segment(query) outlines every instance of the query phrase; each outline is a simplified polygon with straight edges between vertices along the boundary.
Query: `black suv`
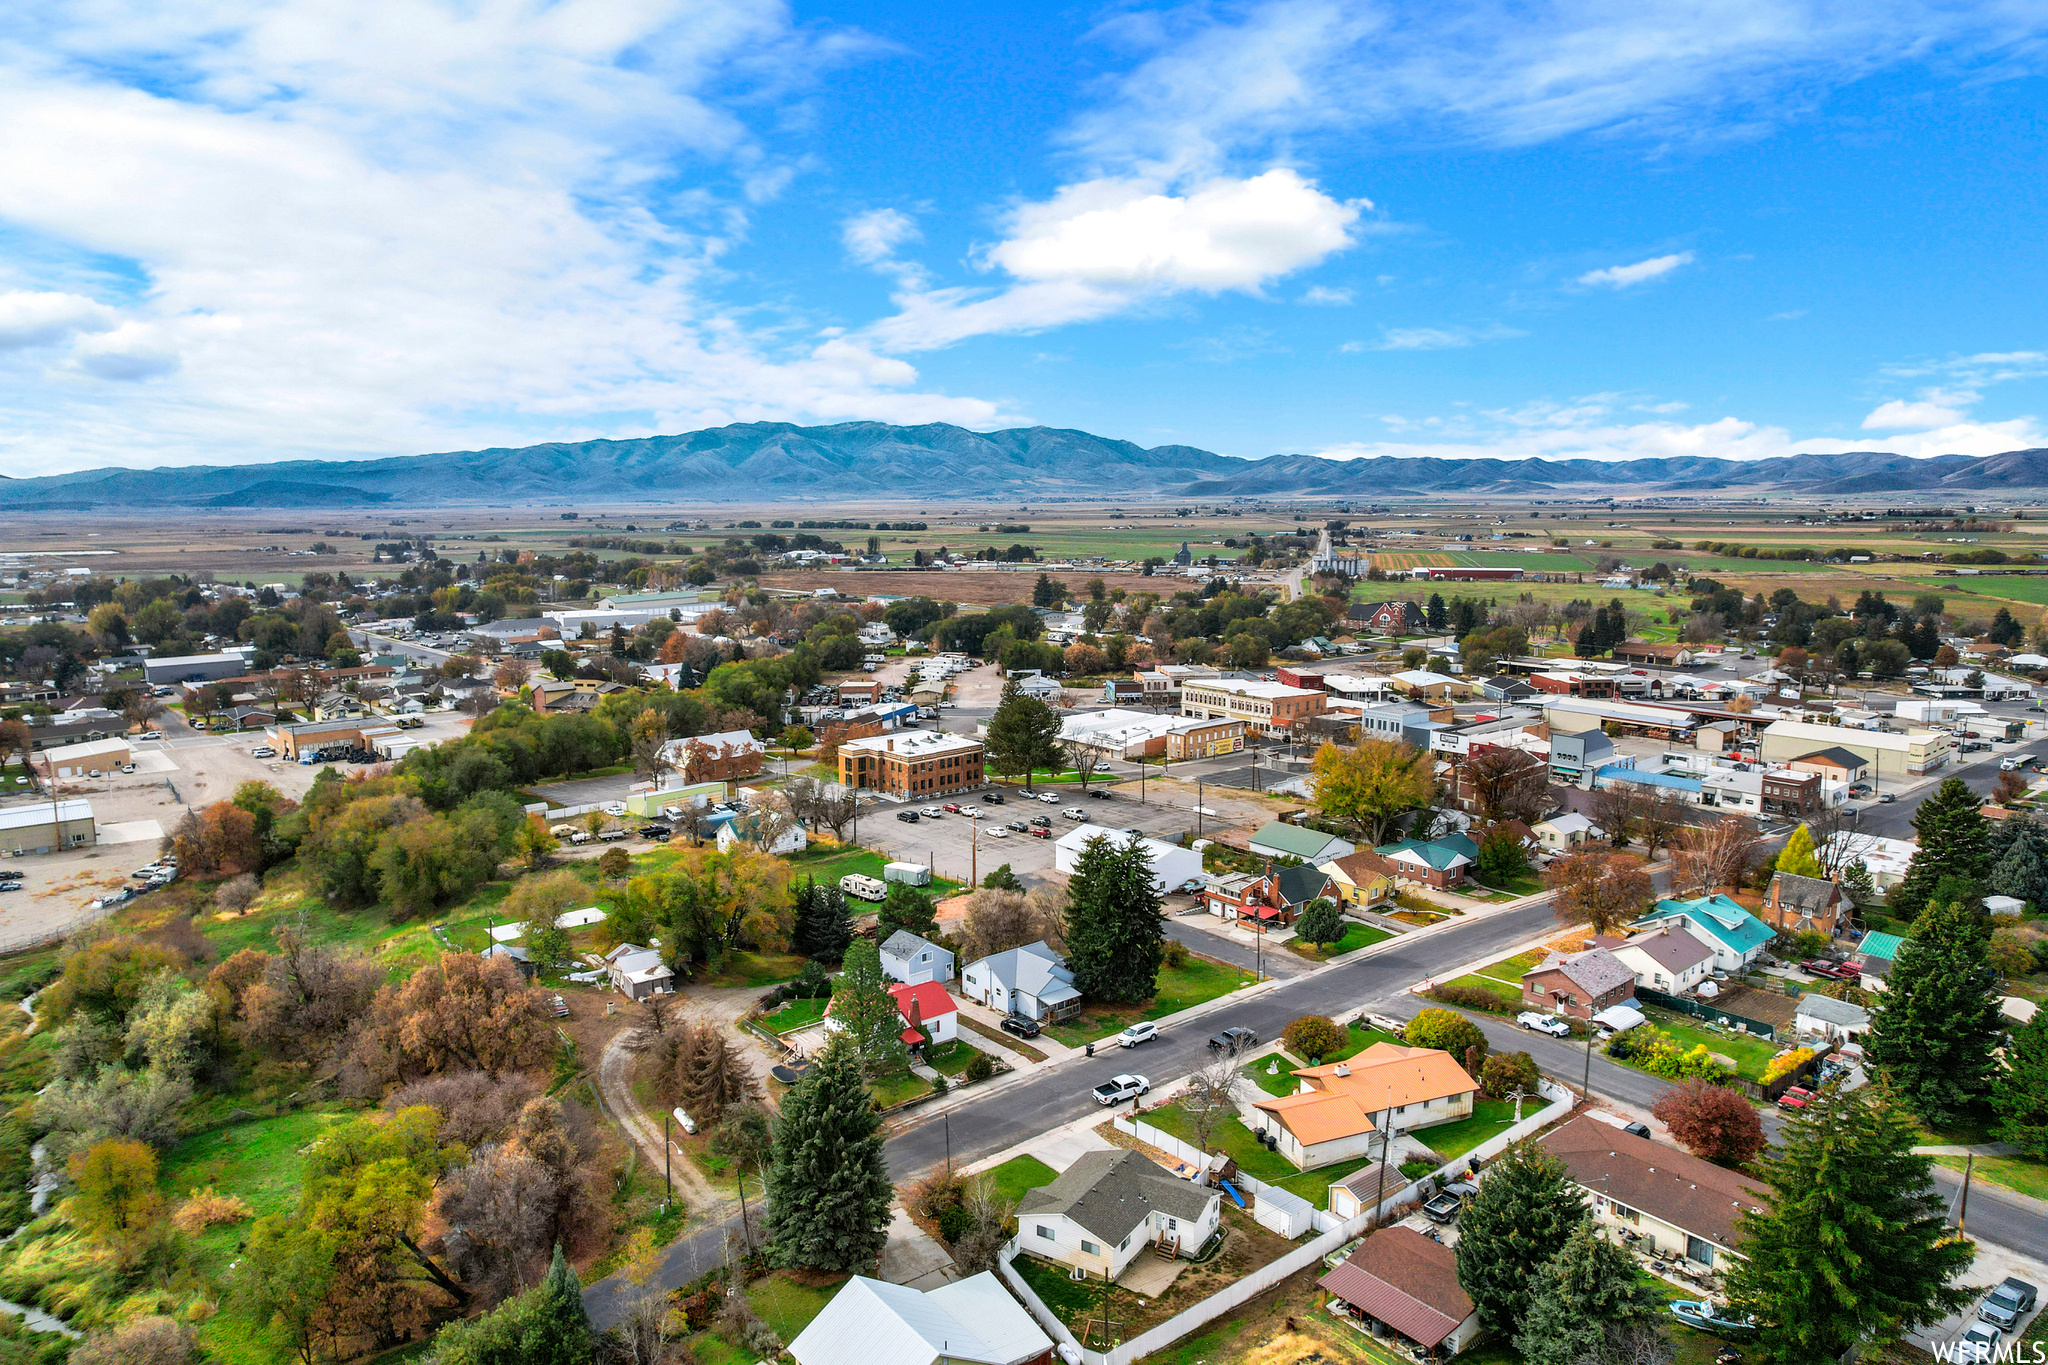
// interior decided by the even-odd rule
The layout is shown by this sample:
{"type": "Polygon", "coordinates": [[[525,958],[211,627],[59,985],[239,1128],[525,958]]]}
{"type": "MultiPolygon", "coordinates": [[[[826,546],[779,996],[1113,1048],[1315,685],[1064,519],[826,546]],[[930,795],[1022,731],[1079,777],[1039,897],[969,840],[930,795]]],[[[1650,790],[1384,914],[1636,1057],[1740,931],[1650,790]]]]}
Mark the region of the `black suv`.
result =
{"type": "Polygon", "coordinates": [[[1038,1037],[1041,1031],[1040,1025],[1034,1020],[1020,1015],[1008,1014],[1000,1021],[1001,1030],[1022,1038],[1038,1037]]]}
{"type": "Polygon", "coordinates": [[[908,823],[916,823],[920,820],[919,812],[912,810],[905,810],[897,813],[896,818],[900,821],[908,823]]]}
{"type": "Polygon", "coordinates": [[[1222,1052],[1239,1053],[1257,1045],[1258,1037],[1254,1030],[1244,1027],[1230,1027],[1209,1038],[1208,1047],[1213,1051],[1222,1052]]]}
{"type": "Polygon", "coordinates": [[[655,841],[668,841],[673,835],[673,829],[668,825],[657,823],[653,823],[639,828],[638,834],[643,839],[655,841]]]}
{"type": "Polygon", "coordinates": [[[986,803],[1000,805],[1005,804],[1006,798],[999,792],[991,791],[983,794],[980,799],[986,803]]]}

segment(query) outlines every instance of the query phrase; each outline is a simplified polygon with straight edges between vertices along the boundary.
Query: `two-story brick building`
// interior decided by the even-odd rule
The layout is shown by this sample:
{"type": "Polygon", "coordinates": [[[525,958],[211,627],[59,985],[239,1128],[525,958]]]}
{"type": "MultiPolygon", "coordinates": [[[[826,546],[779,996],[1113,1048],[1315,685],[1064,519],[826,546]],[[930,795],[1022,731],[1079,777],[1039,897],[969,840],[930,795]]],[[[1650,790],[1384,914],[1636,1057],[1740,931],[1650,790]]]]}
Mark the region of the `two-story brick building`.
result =
{"type": "Polygon", "coordinates": [[[1327,707],[1328,697],[1320,690],[1292,687],[1274,681],[1219,679],[1188,680],[1181,686],[1181,710],[1185,716],[1241,721],[1250,732],[1272,736],[1287,734],[1296,722],[1321,714],[1327,707]]]}
{"type": "Polygon", "coordinates": [[[877,790],[907,798],[919,798],[976,789],[983,783],[984,747],[979,741],[950,733],[920,730],[891,732],[842,743],[837,754],[840,782],[848,787],[877,790]]]}

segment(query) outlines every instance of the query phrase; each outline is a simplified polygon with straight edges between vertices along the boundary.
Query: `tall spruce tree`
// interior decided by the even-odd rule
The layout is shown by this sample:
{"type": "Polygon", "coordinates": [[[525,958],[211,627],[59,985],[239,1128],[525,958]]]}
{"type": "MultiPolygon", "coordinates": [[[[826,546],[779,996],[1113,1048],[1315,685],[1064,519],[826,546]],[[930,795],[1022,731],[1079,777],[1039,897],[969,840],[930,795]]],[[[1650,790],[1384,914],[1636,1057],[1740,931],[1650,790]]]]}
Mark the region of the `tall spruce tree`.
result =
{"type": "Polygon", "coordinates": [[[2030,819],[2022,817],[2001,822],[1987,884],[1994,892],[2039,904],[2048,897],[2048,833],[2030,819]]]}
{"type": "Polygon", "coordinates": [[[835,1036],[785,1097],[774,1130],[773,1159],[768,1173],[770,1256],[779,1266],[831,1272],[870,1271],[886,1240],[893,1191],[885,1160],[880,1122],[850,1039],[835,1036]]]}
{"type": "Polygon", "coordinates": [[[1921,915],[1895,957],[1885,990],[1877,998],[1864,1048],[1873,1067],[1889,1081],[1903,1105],[1936,1128],[1954,1125],[1979,1111],[1989,1096],[2001,1027],[1998,979],[1987,958],[1988,937],[1984,920],[1957,901],[1931,904],[1921,915]]]}
{"type": "Polygon", "coordinates": [[[805,884],[796,891],[793,920],[793,945],[798,953],[804,956],[825,961],[839,961],[853,938],[853,925],[846,897],[841,888],[828,883],[820,886],[814,878],[807,878],[805,884]]]}
{"type": "Polygon", "coordinates": [[[1980,812],[1981,799],[1958,777],[1950,777],[1919,807],[1912,820],[1919,844],[1905,877],[1891,892],[1887,901],[1894,913],[1908,919],[1916,915],[1929,903],[1943,876],[1962,875],[1981,882],[1986,872],[1987,842],[1984,820],[1980,812]]]}
{"type": "Polygon", "coordinates": [[[1075,985],[1086,997],[1106,1003],[1135,1003],[1151,998],[1156,992],[1158,970],[1163,957],[1162,898],[1156,888],[1150,853],[1135,836],[1120,844],[1099,835],[1086,843],[1069,884],[1065,931],[1068,964],[1074,975],[1075,985]]]}
{"type": "Polygon", "coordinates": [[[1531,1292],[1539,1271],[1563,1248],[1575,1229],[1592,1216],[1560,1160],[1529,1142],[1513,1145],[1492,1168],[1463,1215],[1455,1251],[1457,1277],[1476,1307],[1482,1324],[1490,1330],[1513,1335],[1531,1306],[1531,1292]]]}
{"type": "Polygon", "coordinates": [[[1727,1292],[1737,1311],[1755,1316],[1761,1332],[1744,1354],[1770,1365],[1804,1365],[1837,1359],[1853,1346],[1880,1346],[1915,1328],[1938,1321],[1968,1301],[1974,1292],[1953,1284],[1971,1265],[1976,1247],[1945,1226],[1944,1205],[1930,1180],[1931,1159],[1910,1152],[1920,1137],[1913,1122],[1883,1085],[1848,1092],[1833,1084],[1787,1121],[1780,1140],[1754,1166],[1762,1186],[1757,1207],[1737,1215],[1738,1234],[1744,1256],[1727,1264],[1727,1292]]]}
{"type": "Polygon", "coordinates": [[[1000,775],[1010,777],[1024,776],[1028,790],[1031,776],[1036,768],[1058,766],[1063,754],[1057,741],[1062,722],[1059,713],[1043,700],[1023,694],[1020,679],[1014,676],[1006,679],[999,704],[989,721],[984,743],[987,765],[1000,775]]]}
{"type": "Polygon", "coordinates": [[[2037,1160],[2048,1159],[2048,1009],[2038,1009],[2027,1025],[2015,1031],[2005,1053],[2006,1068],[1997,1076],[1991,1095],[1992,1104],[2000,1119],[1994,1135],[2019,1147],[2037,1160]]]}
{"type": "Polygon", "coordinates": [[[1637,1358],[1632,1352],[1639,1329],[1652,1328],[1664,1318],[1664,1297],[1639,1277],[1633,1254],[1600,1236],[1589,1218],[1575,1227],[1562,1249],[1536,1272],[1522,1328],[1514,1343],[1527,1365],[1619,1365],[1637,1358]]]}
{"type": "Polygon", "coordinates": [[[589,1365],[596,1358],[592,1327],[583,1302],[580,1281],[557,1245],[550,1267],[541,1285],[512,1298],[480,1317],[448,1324],[436,1337],[427,1361],[434,1365],[589,1365]]]}
{"type": "Polygon", "coordinates": [[[908,1054],[900,1036],[903,1026],[894,998],[888,992],[889,981],[881,966],[878,947],[872,939],[862,939],[850,946],[835,982],[829,1012],[839,1026],[838,1034],[846,1040],[861,1069],[870,1077],[900,1072],[908,1068],[908,1054]]]}

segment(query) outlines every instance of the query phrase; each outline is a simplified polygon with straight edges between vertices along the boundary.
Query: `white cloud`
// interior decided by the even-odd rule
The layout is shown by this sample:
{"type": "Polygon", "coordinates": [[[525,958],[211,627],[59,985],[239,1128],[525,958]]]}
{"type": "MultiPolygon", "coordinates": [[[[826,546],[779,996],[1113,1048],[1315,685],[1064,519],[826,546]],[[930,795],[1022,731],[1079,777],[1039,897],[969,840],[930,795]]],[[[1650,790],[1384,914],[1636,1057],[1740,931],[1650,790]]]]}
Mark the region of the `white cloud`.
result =
{"type": "Polygon", "coordinates": [[[1694,261],[1694,253],[1688,251],[1660,256],[1629,264],[1592,270],[1578,276],[1576,282],[1582,286],[1622,289],[1660,278],[1694,261]]]}
{"type": "Polygon", "coordinates": [[[901,245],[918,239],[921,235],[914,219],[898,209],[882,208],[863,213],[848,219],[842,227],[842,239],[850,257],[861,264],[874,265],[891,261],[901,245]]]}
{"type": "Polygon", "coordinates": [[[1304,292],[1299,301],[1304,304],[1320,306],[1341,306],[1350,304],[1354,297],[1353,291],[1347,288],[1335,288],[1318,285],[1311,287],[1304,292]]]}
{"type": "Polygon", "coordinates": [[[749,0],[592,0],[453,7],[421,0],[148,3],[104,0],[83,7],[49,2],[14,6],[0,53],[0,222],[73,254],[13,265],[0,306],[0,422],[36,437],[9,450],[10,474],[84,465],[359,454],[647,433],[746,420],[947,420],[987,426],[1008,416],[988,401],[915,391],[916,370],[855,343],[789,342],[777,318],[723,308],[721,261],[747,232],[749,205],[778,192],[795,170],[747,125],[861,40],[796,26],[781,6],[749,0]]]}
{"type": "Polygon", "coordinates": [[[1176,293],[1259,292],[1268,282],[1318,263],[1348,246],[1363,203],[1338,201],[1291,169],[1282,167],[1249,178],[1215,177],[1175,190],[1142,178],[1102,178],[1064,186],[1049,200],[1023,204],[1010,213],[1004,238],[982,253],[985,263],[1016,281],[1003,289],[904,289],[897,297],[900,313],[868,329],[876,344],[887,350],[929,350],[979,334],[1028,331],[1104,317],[1176,293]]]}
{"type": "Polygon", "coordinates": [[[1194,173],[1321,135],[1353,141],[1365,129],[1384,142],[1525,146],[1591,131],[1648,143],[1716,136],[1748,136],[1817,99],[1820,92],[1889,67],[1938,60],[1951,67],[2002,59],[2009,45],[2041,34],[2039,9],[2023,6],[1956,6],[1937,0],[1705,0],[1693,5],[1619,5],[1586,0],[1519,6],[1484,0],[1417,6],[1386,0],[1271,0],[1234,6],[1196,6],[1122,14],[1099,29],[1103,41],[1136,51],[1142,58],[1104,105],[1078,121],[1069,136],[1075,150],[1095,163],[1143,167],[1162,176],[1194,173]]]}
{"type": "Polygon", "coordinates": [[[1423,351],[1466,348],[1486,341],[1507,339],[1525,336],[1524,331],[1493,324],[1482,328],[1455,327],[1443,328],[1383,328],[1380,340],[1374,343],[1347,342],[1339,349],[1346,352],[1370,351],[1423,351]]]}
{"type": "Polygon", "coordinates": [[[1934,361],[1908,362],[1885,366],[1884,373],[1889,376],[1905,378],[1941,376],[1971,387],[1981,387],[2010,381],[2048,377],[2048,352],[2032,351],[1986,352],[1934,361]]]}
{"type": "Polygon", "coordinates": [[[1863,430],[1920,430],[1953,426],[1964,421],[1967,411],[1981,398],[1977,392],[1970,390],[1943,390],[1939,388],[1926,390],[1918,401],[1894,400],[1884,403],[1865,417],[1861,425],[1863,430]]]}
{"type": "Polygon", "coordinates": [[[114,325],[115,311],[90,298],[74,293],[55,291],[12,290],[0,294],[0,350],[50,346],[77,333],[104,330],[114,325]]]}

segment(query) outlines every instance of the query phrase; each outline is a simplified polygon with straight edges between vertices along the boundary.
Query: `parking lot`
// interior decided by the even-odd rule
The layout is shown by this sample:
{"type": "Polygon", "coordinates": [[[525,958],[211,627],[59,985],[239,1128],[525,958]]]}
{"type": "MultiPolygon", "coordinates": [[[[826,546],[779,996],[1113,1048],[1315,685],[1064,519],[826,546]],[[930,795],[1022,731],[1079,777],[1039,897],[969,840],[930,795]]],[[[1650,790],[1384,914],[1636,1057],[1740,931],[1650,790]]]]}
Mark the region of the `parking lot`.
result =
{"type": "Polygon", "coordinates": [[[977,880],[1005,862],[1027,884],[1053,879],[1054,842],[1078,823],[1060,814],[1069,807],[1086,811],[1090,822],[1116,829],[1135,828],[1151,836],[1174,840],[1200,826],[1206,836],[1234,826],[1263,823],[1278,806],[1243,793],[1203,791],[1204,815],[1196,815],[1194,785],[1169,781],[1145,783],[1145,799],[1141,804],[1138,783],[1090,784],[1103,798],[1084,796],[1076,783],[1038,789],[1056,795],[1056,805],[1027,798],[1021,788],[989,787],[1004,797],[1002,805],[986,803],[983,793],[970,798],[946,796],[945,801],[981,806],[986,816],[978,822],[954,814],[910,823],[896,819],[901,810],[923,808],[882,802],[862,807],[857,842],[903,860],[927,864],[939,875],[962,881],[977,880]],[[1053,838],[1041,839],[1018,833],[992,834],[991,828],[1035,816],[1049,816],[1053,838]]]}

